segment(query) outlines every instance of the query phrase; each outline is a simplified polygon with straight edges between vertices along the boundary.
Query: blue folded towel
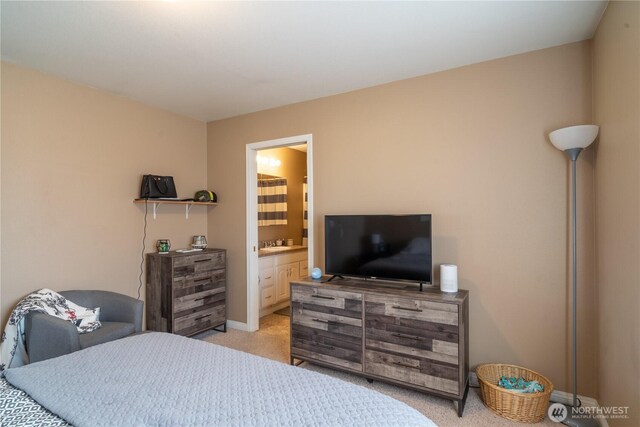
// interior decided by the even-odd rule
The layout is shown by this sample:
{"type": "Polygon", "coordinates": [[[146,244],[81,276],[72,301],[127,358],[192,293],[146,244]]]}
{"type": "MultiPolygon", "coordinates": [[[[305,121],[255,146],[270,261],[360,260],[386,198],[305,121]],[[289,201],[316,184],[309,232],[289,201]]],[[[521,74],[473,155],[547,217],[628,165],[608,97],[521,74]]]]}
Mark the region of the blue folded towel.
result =
{"type": "Polygon", "coordinates": [[[515,392],[530,393],[540,392],[544,391],[544,386],[535,380],[531,381],[527,381],[522,377],[519,378],[502,376],[499,381],[498,384],[500,387],[511,390],[515,392]]]}

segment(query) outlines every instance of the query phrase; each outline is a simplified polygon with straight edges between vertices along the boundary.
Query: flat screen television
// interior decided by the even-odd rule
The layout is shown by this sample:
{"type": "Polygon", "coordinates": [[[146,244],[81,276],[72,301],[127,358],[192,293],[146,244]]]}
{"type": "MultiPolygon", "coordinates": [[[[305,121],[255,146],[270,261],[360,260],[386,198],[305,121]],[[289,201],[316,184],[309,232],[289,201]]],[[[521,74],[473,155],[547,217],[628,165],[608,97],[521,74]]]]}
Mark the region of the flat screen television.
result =
{"type": "Polygon", "coordinates": [[[384,280],[417,282],[430,284],[432,280],[432,223],[430,214],[414,214],[410,215],[325,215],[325,273],[331,275],[370,278],[384,280]]]}

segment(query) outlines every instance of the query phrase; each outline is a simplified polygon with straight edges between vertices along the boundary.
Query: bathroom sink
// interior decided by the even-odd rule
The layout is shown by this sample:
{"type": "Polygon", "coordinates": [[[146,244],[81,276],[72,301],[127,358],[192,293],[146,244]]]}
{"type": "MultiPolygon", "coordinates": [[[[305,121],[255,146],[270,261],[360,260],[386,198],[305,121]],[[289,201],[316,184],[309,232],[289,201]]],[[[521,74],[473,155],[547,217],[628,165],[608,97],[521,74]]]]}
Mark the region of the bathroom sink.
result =
{"type": "Polygon", "coordinates": [[[283,246],[275,246],[271,247],[261,248],[260,251],[271,252],[276,252],[285,250],[289,247],[283,246]]]}

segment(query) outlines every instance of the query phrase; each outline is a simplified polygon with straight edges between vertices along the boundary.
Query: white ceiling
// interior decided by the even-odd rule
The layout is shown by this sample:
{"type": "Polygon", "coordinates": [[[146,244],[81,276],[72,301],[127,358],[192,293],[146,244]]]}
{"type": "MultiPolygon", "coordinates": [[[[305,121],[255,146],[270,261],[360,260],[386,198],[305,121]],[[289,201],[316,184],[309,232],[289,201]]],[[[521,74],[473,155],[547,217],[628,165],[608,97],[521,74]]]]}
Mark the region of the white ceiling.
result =
{"type": "Polygon", "coordinates": [[[208,121],[317,98],[511,55],[591,38],[606,6],[606,1],[426,2],[189,2],[185,1],[117,2],[17,2],[1,1],[1,53],[2,59],[115,93],[184,115],[208,121]]]}

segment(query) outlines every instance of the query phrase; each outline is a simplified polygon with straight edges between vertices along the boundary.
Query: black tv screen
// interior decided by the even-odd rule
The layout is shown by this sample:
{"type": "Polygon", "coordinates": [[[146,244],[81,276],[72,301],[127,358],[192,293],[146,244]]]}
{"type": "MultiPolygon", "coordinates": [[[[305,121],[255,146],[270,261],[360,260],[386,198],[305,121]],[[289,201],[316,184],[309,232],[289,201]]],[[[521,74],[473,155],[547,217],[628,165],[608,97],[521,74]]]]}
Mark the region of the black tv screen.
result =
{"type": "Polygon", "coordinates": [[[432,273],[432,257],[431,214],[416,214],[413,215],[325,215],[325,265],[326,273],[332,275],[373,278],[377,279],[410,281],[422,283],[431,283],[432,273]]]}

